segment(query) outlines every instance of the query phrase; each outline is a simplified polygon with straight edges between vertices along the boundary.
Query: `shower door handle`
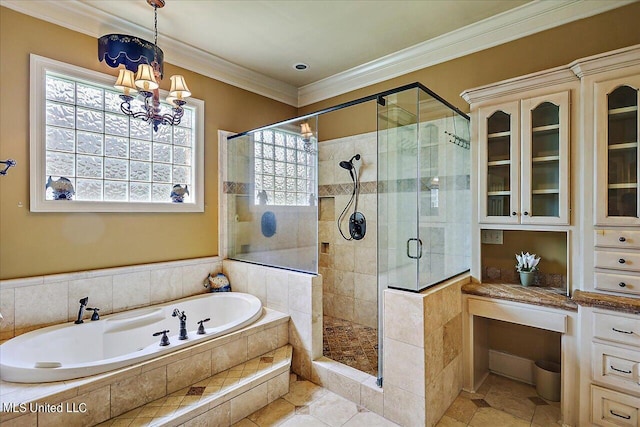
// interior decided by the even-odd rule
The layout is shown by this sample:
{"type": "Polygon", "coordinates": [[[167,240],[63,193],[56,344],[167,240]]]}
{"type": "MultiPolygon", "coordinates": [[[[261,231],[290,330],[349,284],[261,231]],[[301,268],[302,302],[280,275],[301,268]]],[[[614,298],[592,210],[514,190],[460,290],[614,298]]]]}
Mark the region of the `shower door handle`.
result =
{"type": "Polygon", "coordinates": [[[417,238],[411,238],[407,240],[406,248],[407,254],[408,257],[412,259],[420,259],[422,256],[422,243],[421,239],[417,238]],[[417,256],[413,256],[411,255],[410,246],[410,242],[415,241],[417,246],[417,250],[418,250],[417,256]]]}

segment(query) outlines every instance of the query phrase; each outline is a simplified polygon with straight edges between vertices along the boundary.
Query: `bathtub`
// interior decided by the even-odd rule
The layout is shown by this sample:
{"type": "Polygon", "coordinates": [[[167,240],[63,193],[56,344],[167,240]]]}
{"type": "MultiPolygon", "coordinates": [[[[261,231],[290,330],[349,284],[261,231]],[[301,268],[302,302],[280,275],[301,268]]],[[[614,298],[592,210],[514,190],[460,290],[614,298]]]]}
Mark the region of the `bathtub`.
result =
{"type": "Polygon", "coordinates": [[[99,374],[147,360],[238,330],[258,320],[263,313],[261,301],[253,295],[231,292],[203,294],[157,305],[106,316],[97,321],[85,320],[83,324],[69,323],[42,328],[16,337],[0,345],[0,378],[5,381],[25,383],[37,383],[66,380],[99,374]],[[188,340],[179,340],[179,320],[171,315],[175,308],[184,311],[187,317],[188,340]],[[166,346],[159,346],[161,336],[154,337],[153,333],[168,329],[168,335],[170,344],[166,346]],[[197,334],[198,321],[210,317],[210,321],[204,323],[206,333],[202,335],[197,334]]]}

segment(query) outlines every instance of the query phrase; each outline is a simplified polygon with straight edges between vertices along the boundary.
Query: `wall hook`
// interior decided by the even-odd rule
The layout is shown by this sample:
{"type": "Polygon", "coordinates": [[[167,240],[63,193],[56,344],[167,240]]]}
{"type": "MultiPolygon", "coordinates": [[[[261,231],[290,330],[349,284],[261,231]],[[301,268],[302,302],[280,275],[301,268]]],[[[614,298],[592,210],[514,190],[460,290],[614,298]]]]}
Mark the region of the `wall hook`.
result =
{"type": "Polygon", "coordinates": [[[7,166],[2,170],[0,172],[0,176],[2,176],[6,175],[9,168],[15,166],[17,164],[15,160],[11,159],[8,159],[4,161],[0,161],[0,163],[4,164],[7,166]]]}

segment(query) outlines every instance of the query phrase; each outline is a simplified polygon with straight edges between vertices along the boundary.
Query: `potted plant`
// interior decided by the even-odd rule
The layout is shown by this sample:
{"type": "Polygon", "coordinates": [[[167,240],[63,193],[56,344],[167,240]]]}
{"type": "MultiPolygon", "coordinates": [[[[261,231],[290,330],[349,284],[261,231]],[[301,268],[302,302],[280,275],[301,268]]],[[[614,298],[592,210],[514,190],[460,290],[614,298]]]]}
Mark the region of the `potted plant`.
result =
{"type": "Polygon", "coordinates": [[[520,255],[516,254],[516,259],[517,261],[516,268],[520,275],[520,281],[522,285],[526,287],[532,285],[534,277],[534,273],[537,268],[540,258],[535,254],[523,253],[522,251],[520,255]]]}

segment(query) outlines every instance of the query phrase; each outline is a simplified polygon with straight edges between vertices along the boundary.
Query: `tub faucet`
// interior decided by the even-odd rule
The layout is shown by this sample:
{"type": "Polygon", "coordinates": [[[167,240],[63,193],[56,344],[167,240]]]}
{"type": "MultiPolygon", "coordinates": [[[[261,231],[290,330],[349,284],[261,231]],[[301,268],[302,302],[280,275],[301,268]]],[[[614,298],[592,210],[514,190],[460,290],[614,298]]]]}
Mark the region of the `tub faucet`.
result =
{"type": "Polygon", "coordinates": [[[85,308],[88,302],[88,297],[85,297],[79,300],[80,306],[77,320],[73,323],[77,324],[81,324],[83,323],[82,316],[83,318],[85,308]]]}
{"type": "Polygon", "coordinates": [[[179,337],[180,340],[184,340],[188,339],[186,327],[186,321],[187,317],[183,310],[181,313],[178,309],[174,309],[172,316],[172,317],[176,317],[180,320],[179,337]]]}

